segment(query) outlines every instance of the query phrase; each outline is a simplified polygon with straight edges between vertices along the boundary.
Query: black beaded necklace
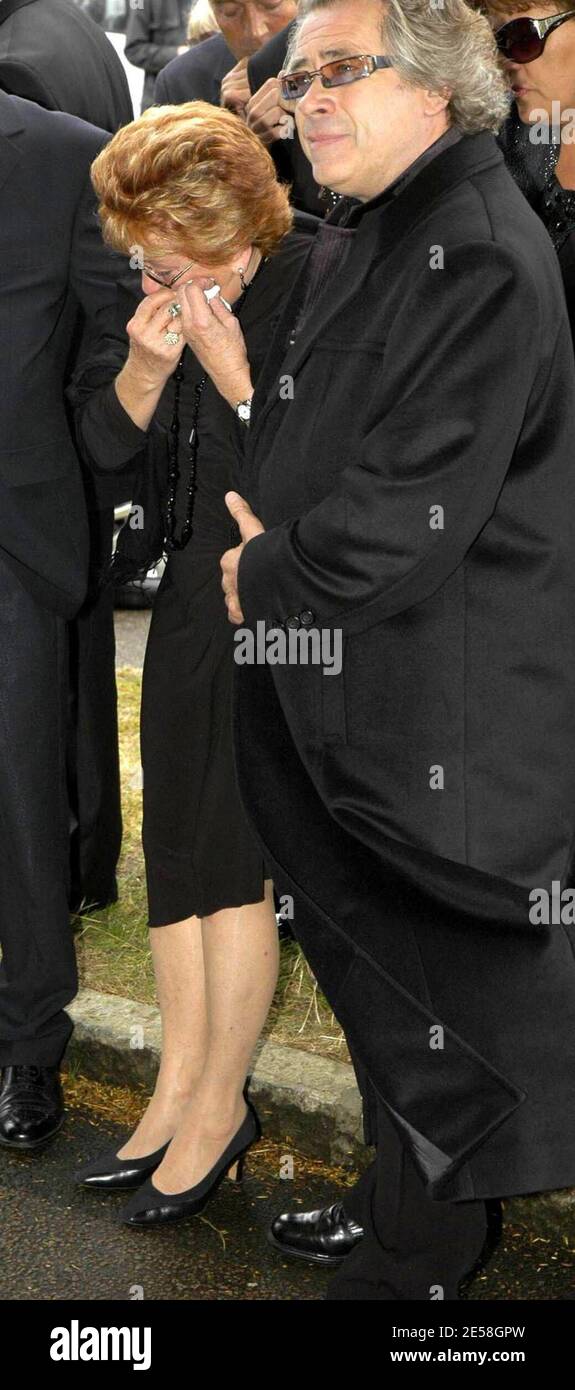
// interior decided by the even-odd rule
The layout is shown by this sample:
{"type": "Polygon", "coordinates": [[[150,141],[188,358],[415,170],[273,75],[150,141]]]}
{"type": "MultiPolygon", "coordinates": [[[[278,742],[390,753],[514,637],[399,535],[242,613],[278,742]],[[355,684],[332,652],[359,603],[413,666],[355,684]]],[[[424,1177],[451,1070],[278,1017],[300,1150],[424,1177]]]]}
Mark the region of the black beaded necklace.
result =
{"type": "MultiPolygon", "coordinates": [[[[208,377],[205,372],[196,385],[191,431],[188,442],[189,446],[188,458],[189,470],[186,492],[186,512],[180,535],[176,536],[175,504],[180,476],[178,461],[180,426],[180,402],[181,386],[184,379],[184,361],[187,350],[186,344],[173,374],[174,388],[174,406],[168,434],[168,456],[169,464],[165,527],[165,548],[167,552],[182,551],[189,542],[192,532],[197,473],[198,437],[198,427],[201,401],[208,377]]],[[[263,257],[252,278],[246,285],[231,311],[236,314],[242,306],[251,287],[269,257],[263,257]]]]}

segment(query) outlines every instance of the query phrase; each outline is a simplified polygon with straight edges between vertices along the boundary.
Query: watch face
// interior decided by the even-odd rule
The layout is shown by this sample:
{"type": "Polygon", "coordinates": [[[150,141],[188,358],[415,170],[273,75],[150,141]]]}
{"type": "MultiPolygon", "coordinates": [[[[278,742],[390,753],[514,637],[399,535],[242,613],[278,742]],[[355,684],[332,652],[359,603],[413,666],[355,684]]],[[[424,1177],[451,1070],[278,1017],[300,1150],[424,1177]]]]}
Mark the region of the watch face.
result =
{"type": "Polygon", "coordinates": [[[251,402],[249,403],[240,403],[237,408],[237,412],[240,418],[244,421],[249,421],[251,416],[251,402]]]}

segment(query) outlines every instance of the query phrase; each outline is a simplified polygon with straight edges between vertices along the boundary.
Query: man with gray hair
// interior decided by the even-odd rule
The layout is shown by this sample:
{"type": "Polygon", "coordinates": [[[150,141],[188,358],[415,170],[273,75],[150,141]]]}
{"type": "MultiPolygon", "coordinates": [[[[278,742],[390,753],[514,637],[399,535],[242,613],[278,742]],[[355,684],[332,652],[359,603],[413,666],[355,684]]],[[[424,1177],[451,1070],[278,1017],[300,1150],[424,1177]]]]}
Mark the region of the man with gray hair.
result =
{"type": "MultiPolygon", "coordinates": [[[[507,171],[494,137],[509,107],[488,21],[459,0],[304,0],[281,86],[318,180],[346,197],[321,228],[274,336],[253,400],[249,428],[238,422],[244,498],[227,494],[243,543],[222,557],[223,585],[232,623],[339,631],[343,638],[343,671],[324,676],[316,665],[242,666],[236,672],[236,757],[241,791],[277,889],[294,897],[294,930],[348,1040],[361,1080],[376,1160],[347,1199],[322,1211],[285,1213],[273,1223],[272,1239],[282,1252],[340,1266],[328,1290],[329,1299],[454,1300],[485,1249],[489,1214],[504,1196],[575,1185],[575,975],[572,855],[575,827],[575,572],[573,567],[575,368],[564,296],[552,243],[507,171]]],[[[213,323],[191,289],[184,310],[186,336],[220,380],[225,324],[213,323]]],[[[227,361],[244,419],[252,381],[236,323],[230,323],[227,361]]]]}

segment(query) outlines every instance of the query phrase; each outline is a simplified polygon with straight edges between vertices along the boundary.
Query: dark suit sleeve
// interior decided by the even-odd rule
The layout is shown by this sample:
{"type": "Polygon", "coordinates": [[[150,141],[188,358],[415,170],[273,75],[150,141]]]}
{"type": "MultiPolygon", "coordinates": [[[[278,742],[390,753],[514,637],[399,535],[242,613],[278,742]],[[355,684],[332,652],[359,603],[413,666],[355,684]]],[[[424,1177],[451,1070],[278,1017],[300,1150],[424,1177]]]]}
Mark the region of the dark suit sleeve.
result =
{"type": "Polygon", "coordinates": [[[113,470],[121,467],[145,446],[147,435],[134,426],[115,396],[105,395],[99,400],[103,388],[114,382],[126,359],[129,346],[125,326],[141,299],[140,275],[130,269],[128,259],[112,251],[103,243],[97,213],[97,200],[88,177],[80,196],[74,222],[70,255],[70,284],[86,316],[87,332],[82,351],[82,361],[78,363],[66,395],[74,416],[76,439],[81,455],[91,467],[113,470]]]}
{"type": "Polygon", "coordinates": [[[178,55],[178,45],[173,45],[150,42],[150,8],[147,0],[143,8],[129,8],[129,16],[126,31],[125,57],[134,65],[154,74],[159,73],[164,66],[178,55]]]}
{"type": "Polygon", "coordinates": [[[171,94],[170,90],[171,84],[169,80],[166,80],[166,70],[165,68],[157,75],[154,87],[154,104],[159,105],[178,104],[179,98],[171,94]]]}
{"type": "Polygon", "coordinates": [[[60,104],[55,94],[51,91],[49,83],[44,75],[40,75],[36,70],[13,56],[0,59],[0,89],[9,94],[33,101],[47,109],[52,110],[60,110],[60,104]]]}
{"type": "MultiPolygon", "coordinates": [[[[520,432],[534,377],[539,315],[536,290],[526,270],[508,249],[492,243],[472,243],[449,249],[444,270],[424,269],[391,327],[382,357],[381,384],[367,408],[366,434],[356,456],[339,475],[332,491],[308,513],[257,536],[246,545],[239,566],[239,598],[247,622],[272,618],[279,621],[311,609],[318,624],[338,624],[348,630],[377,607],[376,622],[422,600],[438,588],[461,561],[494,510],[520,432]],[[443,529],[434,529],[440,514],[434,509],[443,508],[443,529]]],[[[334,370],[345,374],[344,357],[338,353],[334,370]]],[[[297,410],[297,375],[294,399],[284,408],[297,410]]]]}
{"type": "Polygon", "coordinates": [[[189,100],[199,99],[196,93],[190,90],[185,82],[184,72],[180,70],[180,61],[186,55],[180,55],[176,60],[171,62],[159,72],[156,78],[154,90],[154,105],[179,104],[189,100]]]}
{"type": "MultiPolygon", "coordinates": [[[[125,323],[134,311],[141,297],[140,276],[131,270],[127,258],[114,252],[103,242],[97,211],[97,200],[88,174],[83,185],[77,206],[71,241],[69,275],[70,285],[86,315],[93,337],[109,336],[122,345],[122,353],[126,351],[125,323]],[[120,324],[120,294],[124,296],[124,322],[120,324]]],[[[92,149],[92,159],[107,141],[103,140],[98,147],[92,149]]]]}

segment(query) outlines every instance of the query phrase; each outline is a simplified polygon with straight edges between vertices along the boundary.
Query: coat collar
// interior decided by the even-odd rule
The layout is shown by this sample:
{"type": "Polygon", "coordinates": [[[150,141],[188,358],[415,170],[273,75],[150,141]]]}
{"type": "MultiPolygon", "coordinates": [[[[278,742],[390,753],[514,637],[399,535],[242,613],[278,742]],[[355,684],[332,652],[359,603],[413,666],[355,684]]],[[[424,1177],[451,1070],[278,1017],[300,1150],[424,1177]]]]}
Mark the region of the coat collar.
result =
{"type": "Polygon", "coordinates": [[[25,128],[21,118],[17,99],[0,91],[0,189],[22,159],[22,150],[17,141],[12,138],[25,128]]]}
{"type": "Polygon", "coordinates": [[[504,164],[503,156],[493,135],[488,132],[481,132],[475,135],[465,135],[455,143],[446,143],[431,160],[427,159],[414,177],[400,178],[397,193],[394,185],[367,203],[354,204],[344,224],[367,236],[371,233],[379,244],[379,249],[383,251],[394,247],[398,228],[403,233],[409,230],[422,213],[459,183],[485,168],[504,164]]]}

